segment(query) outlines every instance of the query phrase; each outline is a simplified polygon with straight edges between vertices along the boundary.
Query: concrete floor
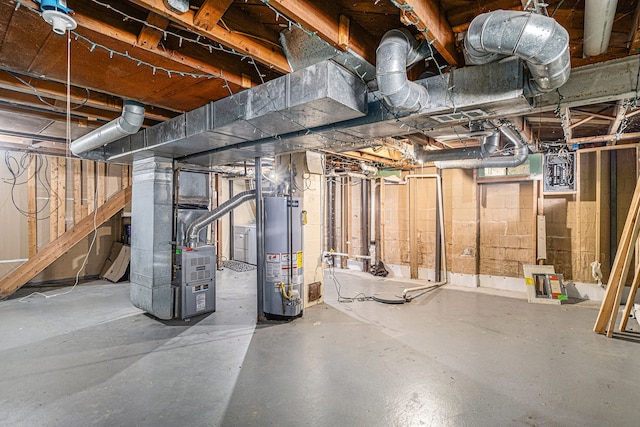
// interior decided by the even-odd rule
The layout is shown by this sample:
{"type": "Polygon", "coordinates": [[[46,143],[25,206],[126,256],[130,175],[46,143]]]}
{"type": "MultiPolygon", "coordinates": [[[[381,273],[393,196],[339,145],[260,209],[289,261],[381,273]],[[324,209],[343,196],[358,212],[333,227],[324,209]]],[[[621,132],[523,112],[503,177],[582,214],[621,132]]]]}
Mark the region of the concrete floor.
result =
{"type": "MultiPolygon", "coordinates": [[[[640,425],[637,391],[640,379],[639,334],[632,331],[611,340],[591,332],[598,306],[581,304],[557,306],[527,304],[526,300],[444,287],[402,305],[386,305],[370,301],[338,303],[333,279],[326,280],[326,303],[305,310],[304,317],[288,323],[255,324],[255,272],[236,273],[227,269],[218,273],[218,312],[190,322],[160,322],[129,305],[127,284],[99,282],[80,286],[68,295],[45,299],[37,295],[20,302],[16,297],[0,304],[0,426],[269,426],[378,426],[623,425],[640,425]]],[[[342,296],[398,294],[407,284],[360,273],[337,272],[342,296]]],[[[630,329],[640,329],[633,320],[630,329]]]]}

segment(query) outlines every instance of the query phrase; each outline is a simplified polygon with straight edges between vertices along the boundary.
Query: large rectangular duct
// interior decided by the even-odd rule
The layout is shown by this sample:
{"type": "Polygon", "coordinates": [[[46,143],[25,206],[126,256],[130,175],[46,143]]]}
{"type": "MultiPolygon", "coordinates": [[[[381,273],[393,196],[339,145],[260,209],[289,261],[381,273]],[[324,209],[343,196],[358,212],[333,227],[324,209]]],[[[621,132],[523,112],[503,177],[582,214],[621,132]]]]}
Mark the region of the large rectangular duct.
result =
{"type": "Polygon", "coordinates": [[[174,315],[173,301],[175,296],[171,285],[172,271],[172,264],[173,198],[173,159],[156,156],[133,161],[131,266],[130,277],[130,299],[135,306],[161,319],[172,319],[174,315]]]}

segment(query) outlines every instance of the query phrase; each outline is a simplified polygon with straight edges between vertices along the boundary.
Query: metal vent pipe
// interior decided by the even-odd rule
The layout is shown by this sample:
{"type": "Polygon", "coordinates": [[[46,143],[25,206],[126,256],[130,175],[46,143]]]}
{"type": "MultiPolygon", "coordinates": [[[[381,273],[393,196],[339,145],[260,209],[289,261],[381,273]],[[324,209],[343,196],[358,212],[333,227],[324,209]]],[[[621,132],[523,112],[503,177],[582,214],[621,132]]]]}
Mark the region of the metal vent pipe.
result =
{"type": "Polygon", "coordinates": [[[476,139],[480,142],[479,146],[464,148],[448,149],[433,151],[425,151],[422,145],[418,144],[414,144],[414,152],[417,160],[424,163],[442,161],[468,159],[480,159],[488,157],[498,149],[500,141],[500,135],[498,131],[479,131],[460,136],[460,138],[467,139],[476,139]]]}
{"type": "Polygon", "coordinates": [[[496,10],[492,12],[482,14],[473,19],[466,34],[464,43],[465,51],[465,57],[467,64],[478,65],[490,63],[507,56],[518,56],[526,62],[532,77],[529,88],[534,96],[551,91],[563,85],[569,79],[570,69],[569,36],[567,31],[554,19],[546,16],[523,11],[496,10]]]}
{"type": "Polygon", "coordinates": [[[191,247],[199,241],[199,232],[205,227],[223,216],[245,202],[256,198],[256,190],[251,190],[249,191],[245,191],[238,194],[213,210],[195,219],[187,228],[186,233],[185,231],[187,245],[191,247]]]}
{"type": "Polygon", "coordinates": [[[476,159],[466,159],[442,161],[433,162],[438,169],[451,169],[455,168],[466,169],[470,169],[500,167],[513,167],[522,164],[528,158],[528,146],[516,130],[509,126],[500,126],[499,130],[513,145],[513,155],[509,156],[491,157],[476,159]]]}
{"type": "Polygon", "coordinates": [[[392,109],[411,112],[417,112],[429,106],[429,96],[426,88],[407,79],[406,71],[409,66],[426,57],[426,52],[422,49],[420,44],[407,29],[394,29],[385,33],[376,51],[376,75],[378,86],[386,104],[392,109]]]}
{"type": "Polygon", "coordinates": [[[85,153],[103,146],[124,137],[138,132],[144,121],[144,108],[143,104],[130,100],[124,100],[121,116],[85,135],[72,142],[70,146],[71,153],[81,158],[85,153]]]}

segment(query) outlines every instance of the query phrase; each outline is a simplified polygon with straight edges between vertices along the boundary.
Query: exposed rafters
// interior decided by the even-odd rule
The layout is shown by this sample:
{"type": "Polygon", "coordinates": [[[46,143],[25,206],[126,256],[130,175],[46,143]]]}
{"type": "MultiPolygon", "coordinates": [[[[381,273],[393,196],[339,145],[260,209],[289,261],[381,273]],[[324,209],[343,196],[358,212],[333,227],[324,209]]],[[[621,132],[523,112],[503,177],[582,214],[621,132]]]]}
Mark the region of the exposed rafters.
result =
{"type": "Polygon", "coordinates": [[[332,8],[327,5],[321,8],[307,1],[301,0],[271,0],[269,4],[291,20],[301,24],[306,30],[315,32],[324,40],[336,48],[342,50],[351,50],[371,63],[375,63],[375,51],[377,44],[364,35],[364,31],[352,22],[341,18],[339,13],[335,12],[332,17],[328,10],[332,8]],[[345,39],[345,34],[348,40],[345,39]]]}
{"type": "Polygon", "coordinates": [[[194,25],[205,30],[213,29],[218,23],[231,4],[233,3],[233,0],[205,0],[205,1],[194,16],[194,25]]]}
{"type": "Polygon", "coordinates": [[[401,10],[405,23],[414,25],[421,31],[425,31],[429,39],[435,48],[450,65],[455,66],[462,64],[460,57],[455,45],[455,36],[451,27],[444,14],[433,0],[395,0],[401,5],[405,5],[406,9],[401,10]]]}
{"type": "Polygon", "coordinates": [[[280,72],[290,72],[290,68],[286,58],[280,49],[273,47],[269,48],[245,36],[232,32],[217,25],[212,28],[206,29],[195,24],[195,13],[191,10],[183,14],[176,13],[167,9],[162,0],[132,0],[132,2],[183,26],[193,32],[209,38],[214,41],[243,54],[250,56],[255,60],[259,62],[275,69],[280,72]]]}

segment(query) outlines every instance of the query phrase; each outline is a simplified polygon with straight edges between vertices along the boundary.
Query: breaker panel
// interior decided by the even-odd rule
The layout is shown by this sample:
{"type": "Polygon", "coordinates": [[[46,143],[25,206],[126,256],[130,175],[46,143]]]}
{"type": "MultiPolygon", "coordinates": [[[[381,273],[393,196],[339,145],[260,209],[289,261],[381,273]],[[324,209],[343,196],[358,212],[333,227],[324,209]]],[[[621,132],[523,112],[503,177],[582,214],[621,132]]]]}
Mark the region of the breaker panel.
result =
{"type": "Polygon", "coordinates": [[[575,178],[576,174],[576,152],[563,151],[565,152],[547,153],[544,156],[543,180],[544,178],[544,192],[576,192],[576,186],[575,178]]]}

